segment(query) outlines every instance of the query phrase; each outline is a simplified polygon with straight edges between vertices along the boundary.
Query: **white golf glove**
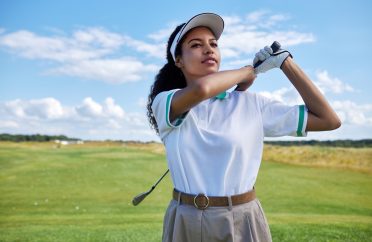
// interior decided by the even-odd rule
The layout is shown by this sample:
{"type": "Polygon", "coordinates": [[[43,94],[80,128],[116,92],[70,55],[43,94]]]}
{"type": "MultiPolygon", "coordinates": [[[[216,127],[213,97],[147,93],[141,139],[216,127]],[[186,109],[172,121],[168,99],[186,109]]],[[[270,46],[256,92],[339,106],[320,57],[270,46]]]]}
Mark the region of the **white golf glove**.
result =
{"type": "Polygon", "coordinates": [[[258,61],[262,61],[262,63],[256,67],[255,68],[255,74],[263,73],[266,72],[271,69],[276,68],[280,68],[283,63],[289,56],[292,57],[291,53],[289,51],[281,49],[274,53],[273,52],[272,48],[268,46],[265,46],[263,50],[262,48],[259,52],[257,52],[253,61],[253,67],[258,61]]]}

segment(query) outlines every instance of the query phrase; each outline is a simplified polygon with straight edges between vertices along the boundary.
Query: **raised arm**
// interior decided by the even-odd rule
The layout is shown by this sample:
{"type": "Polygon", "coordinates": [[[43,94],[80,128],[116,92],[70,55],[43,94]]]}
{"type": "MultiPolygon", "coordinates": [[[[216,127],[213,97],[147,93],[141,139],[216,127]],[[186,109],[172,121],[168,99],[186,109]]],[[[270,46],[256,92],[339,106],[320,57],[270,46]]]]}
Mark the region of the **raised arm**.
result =
{"type": "Polygon", "coordinates": [[[341,125],[341,121],[319,90],[314,84],[294,61],[291,54],[287,50],[280,49],[274,53],[271,47],[266,46],[257,53],[253,62],[255,66],[255,74],[263,73],[273,68],[281,68],[284,73],[288,78],[300,94],[308,109],[308,117],[306,131],[321,131],[337,129],[341,125]],[[257,62],[262,62],[262,64],[256,66],[257,62]]]}
{"type": "Polygon", "coordinates": [[[341,126],[341,122],[339,118],[320,91],[295,62],[292,58],[286,58],[281,67],[281,68],[285,74],[300,94],[308,109],[308,119],[306,129],[306,131],[320,131],[331,130],[336,129],[341,126]]]}
{"type": "Polygon", "coordinates": [[[204,100],[208,99],[217,95],[222,92],[227,90],[241,82],[246,81],[252,81],[255,79],[255,75],[254,70],[252,66],[247,66],[242,68],[234,70],[215,72],[217,73],[210,74],[198,79],[190,81],[186,87],[176,92],[172,98],[170,116],[170,120],[172,121],[179,116],[184,113],[188,111],[193,107],[204,100]]]}

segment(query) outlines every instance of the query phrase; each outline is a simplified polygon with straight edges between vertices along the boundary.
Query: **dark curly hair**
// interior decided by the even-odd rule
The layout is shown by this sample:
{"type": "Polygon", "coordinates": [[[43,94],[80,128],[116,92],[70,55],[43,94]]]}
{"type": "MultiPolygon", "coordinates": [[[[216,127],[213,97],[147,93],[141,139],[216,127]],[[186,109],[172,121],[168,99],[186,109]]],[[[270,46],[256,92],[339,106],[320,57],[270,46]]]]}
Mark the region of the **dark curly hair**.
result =
{"type": "MultiPolygon", "coordinates": [[[[155,130],[158,135],[159,133],[158,126],[156,121],[151,107],[154,99],[158,93],[165,91],[179,88],[183,88],[187,86],[186,80],[181,70],[176,66],[170,51],[171,46],[174,39],[177,34],[180,30],[185,24],[185,23],[176,27],[172,34],[170,36],[167,45],[166,52],[166,56],[167,62],[160,70],[156,76],[153,84],[150,89],[150,93],[148,97],[147,106],[147,114],[150,125],[155,130]]],[[[176,48],[175,52],[175,56],[182,55],[182,51],[180,47],[182,42],[182,39],[176,48]]]]}

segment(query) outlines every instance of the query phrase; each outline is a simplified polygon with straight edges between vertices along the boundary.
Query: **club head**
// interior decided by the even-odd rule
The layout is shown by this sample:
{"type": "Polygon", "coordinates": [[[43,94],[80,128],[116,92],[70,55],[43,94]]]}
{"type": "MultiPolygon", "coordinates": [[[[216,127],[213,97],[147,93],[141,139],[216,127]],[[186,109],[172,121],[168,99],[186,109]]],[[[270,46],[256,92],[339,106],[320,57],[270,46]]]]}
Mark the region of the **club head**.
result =
{"type": "Polygon", "coordinates": [[[149,191],[142,193],[133,198],[132,203],[135,207],[136,206],[143,201],[145,197],[149,195],[155,188],[162,179],[166,176],[169,171],[169,169],[167,169],[167,170],[157,182],[153,185],[149,191]]]}
{"type": "Polygon", "coordinates": [[[132,203],[135,207],[136,206],[144,200],[145,198],[149,193],[150,192],[146,192],[142,193],[133,198],[132,203]]]}

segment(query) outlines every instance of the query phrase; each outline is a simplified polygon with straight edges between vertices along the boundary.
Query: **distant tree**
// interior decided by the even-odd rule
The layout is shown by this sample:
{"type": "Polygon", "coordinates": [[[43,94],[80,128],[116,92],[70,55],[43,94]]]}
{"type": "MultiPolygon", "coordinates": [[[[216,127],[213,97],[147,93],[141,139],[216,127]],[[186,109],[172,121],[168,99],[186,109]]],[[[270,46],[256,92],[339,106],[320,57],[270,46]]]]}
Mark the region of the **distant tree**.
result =
{"type": "Polygon", "coordinates": [[[70,138],[64,135],[44,135],[38,134],[28,135],[14,134],[16,135],[4,133],[2,134],[0,134],[0,141],[4,141],[21,142],[26,142],[30,141],[37,142],[47,142],[55,140],[59,140],[74,141],[80,140],[81,139],[74,138],[70,138]]]}
{"type": "Polygon", "coordinates": [[[306,145],[315,146],[339,147],[350,147],[359,148],[368,147],[372,147],[372,139],[364,139],[360,140],[335,140],[329,141],[331,140],[323,141],[314,140],[304,141],[265,141],[266,144],[276,145],[285,146],[302,146],[306,145]]]}

